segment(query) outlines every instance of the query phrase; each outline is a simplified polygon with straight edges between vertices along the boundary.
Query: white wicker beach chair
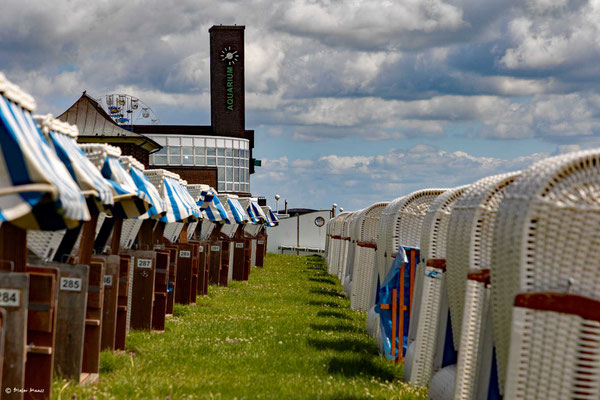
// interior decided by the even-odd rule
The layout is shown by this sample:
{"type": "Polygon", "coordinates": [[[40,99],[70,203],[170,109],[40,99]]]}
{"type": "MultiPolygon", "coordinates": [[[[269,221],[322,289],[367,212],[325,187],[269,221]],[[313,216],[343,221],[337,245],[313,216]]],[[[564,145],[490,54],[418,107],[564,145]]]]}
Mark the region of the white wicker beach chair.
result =
{"type": "MultiPolygon", "coordinates": [[[[443,307],[439,311],[439,322],[432,366],[432,373],[448,375],[447,371],[439,371],[443,366],[443,357],[446,347],[458,351],[459,360],[445,361],[451,365],[456,363],[456,367],[449,367],[460,377],[454,380],[455,393],[463,398],[478,399],[480,395],[487,398],[490,376],[493,345],[489,313],[482,314],[489,306],[486,291],[489,286],[489,280],[476,279],[479,269],[491,269],[490,263],[493,233],[498,207],[508,186],[515,180],[519,172],[483,178],[471,185],[457,200],[451,214],[448,229],[445,278],[448,298],[442,300],[443,307]],[[451,328],[453,343],[446,343],[446,331],[451,328]],[[445,300],[449,306],[451,327],[447,325],[448,311],[445,300]],[[476,272],[471,280],[467,279],[470,271],[476,272]],[[462,333],[463,324],[468,325],[468,331],[462,333]],[[467,282],[469,282],[469,290],[467,293],[467,282]]],[[[434,376],[430,385],[436,380],[434,376]]]]}
{"type": "Polygon", "coordinates": [[[355,257],[356,243],[360,235],[360,229],[357,229],[359,218],[363,210],[359,210],[352,213],[348,218],[348,229],[350,240],[347,246],[345,262],[339,265],[338,276],[343,286],[343,291],[350,297],[351,285],[351,272],[355,257]]]}
{"type": "Polygon", "coordinates": [[[507,380],[504,398],[515,399],[545,400],[550,399],[600,399],[600,301],[583,296],[551,292],[525,293],[515,296],[507,373],[507,380]]]}
{"type": "Polygon", "coordinates": [[[329,268],[332,274],[337,272],[339,268],[339,259],[341,244],[341,234],[342,222],[350,213],[341,213],[333,219],[332,226],[332,236],[330,237],[331,245],[331,256],[329,268]]]}
{"type": "Polygon", "coordinates": [[[350,220],[352,216],[353,212],[348,212],[344,217],[341,222],[341,229],[340,246],[338,260],[338,266],[336,276],[337,274],[340,279],[342,270],[344,269],[339,266],[346,265],[347,261],[348,251],[351,244],[350,229],[350,220]]]}
{"type": "MultiPolygon", "coordinates": [[[[600,257],[600,157],[600,149],[567,154],[543,160],[528,168],[516,182],[510,186],[500,207],[494,237],[491,278],[492,286],[493,330],[496,347],[500,388],[505,384],[508,370],[509,351],[512,347],[510,331],[513,320],[513,307],[516,294],[521,293],[551,291],[582,295],[596,300],[600,299],[600,275],[597,270],[600,257]]],[[[571,364],[565,359],[564,365],[540,364],[523,373],[530,379],[536,380],[541,387],[552,383],[545,378],[536,378],[551,373],[552,368],[568,368],[571,364]]],[[[561,324],[552,329],[534,321],[531,329],[548,329],[548,334],[556,339],[550,347],[563,347],[561,324]]],[[[589,379],[600,382],[600,375],[591,374],[589,379]]],[[[582,339],[575,336],[570,338],[574,342],[582,339]]],[[[556,349],[548,348],[548,354],[556,349]]],[[[586,395],[579,398],[594,398],[586,395]]],[[[560,379],[570,379],[566,376],[560,379]]]]}
{"type": "MultiPolygon", "coordinates": [[[[410,380],[412,364],[414,359],[415,342],[420,321],[420,308],[423,301],[429,303],[439,290],[439,287],[423,296],[423,287],[425,278],[426,260],[431,259],[445,259],[448,224],[452,209],[457,199],[461,196],[468,186],[462,186],[453,189],[449,189],[435,198],[431,203],[423,220],[420,232],[421,237],[419,243],[421,247],[420,255],[421,261],[417,266],[415,277],[408,335],[407,340],[407,350],[405,356],[403,374],[406,381],[410,380]]],[[[425,314],[426,320],[422,321],[429,326],[420,329],[432,330],[431,325],[436,323],[430,320],[431,314],[425,314]]],[[[439,284],[437,279],[429,284],[439,284]]]]}
{"type": "Polygon", "coordinates": [[[376,287],[372,285],[374,273],[376,275],[375,262],[375,253],[377,232],[381,213],[388,204],[386,201],[374,204],[363,210],[357,220],[355,229],[358,239],[357,239],[351,275],[352,286],[350,298],[351,302],[351,308],[367,312],[371,305],[371,298],[374,299],[376,287]]]}
{"type": "Polygon", "coordinates": [[[420,250],[421,230],[424,218],[430,205],[437,197],[443,193],[446,189],[427,189],[420,190],[394,200],[388,204],[382,213],[378,229],[377,248],[377,266],[380,280],[383,281],[392,265],[393,255],[398,250],[399,246],[415,248],[420,250]]]}

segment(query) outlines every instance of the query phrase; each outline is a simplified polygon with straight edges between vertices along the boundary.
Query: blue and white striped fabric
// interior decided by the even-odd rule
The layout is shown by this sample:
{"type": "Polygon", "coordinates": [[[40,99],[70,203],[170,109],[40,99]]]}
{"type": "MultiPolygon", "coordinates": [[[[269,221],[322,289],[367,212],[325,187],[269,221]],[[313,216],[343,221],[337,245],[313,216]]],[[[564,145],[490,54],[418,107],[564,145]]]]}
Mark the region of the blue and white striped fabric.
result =
{"type": "Polygon", "coordinates": [[[267,220],[266,216],[263,211],[256,201],[250,201],[250,203],[248,206],[247,211],[249,216],[252,223],[259,224],[264,224],[267,220]]]}
{"type": "Polygon", "coordinates": [[[216,193],[212,190],[202,191],[201,199],[198,203],[198,205],[205,214],[208,219],[213,222],[223,222],[229,224],[230,222],[227,213],[225,209],[218,198],[216,193]]]}
{"type": "Polygon", "coordinates": [[[146,194],[151,199],[152,205],[147,212],[137,217],[140,219],[144,219],[153,218],[157,219],[163,217],[167,212],[167,206],[156,187],[149,181],[141,170],[132,165],[131,166],[129,172],[138,189],[146,194]]]}
{"type": "Polygon", "coordinates": [[[179,181],[177,187],[181,196],[186,206],[190,211],[192,217],[191,220],[196,219],[201,219],[200,209],[194,200],[192,196],[188,190],[184,185],[185,181],[179,181]]]}
{"type": "Polygon", "coordinates": [[[102,175],[108,180],[116,194],[115,199],[115,204],[110,213],[113,217],[125,219],[138,217],[146,213],[152,205],[151,198],[145,193],[138,189],[131,175],[125,169],[118,158],[108,154],[101,169],[102,175]]]}
{"type": "Polygon", "coordinates": [[[278,216],[274,213],[270,207],[271,206],[267,206],[268,212],[269,213],[266,213],[268,221],[266,224],[269,227],[274,227],[279,225],[279,220],[278,216]]]}
{"type": "Polygon", "coordinates": [[[238,199],[234,198],[229,198],[228,202],[231,213],[234,219],[237,224],[244,224],[249,222],[250,220],[249,216],[240,203],[238,199]]]}
{"type": "Polygon", "coordinates": [[[49,134],[50,139],[59,158],[65,165],[74,180],[76,181],[84,196],[93,196],[94,202],[87,202],[90,209],[95,207],[94,213],[108,210],[114,203],[113,193],[109,184],[102,176],[99,170],[92,164],[79,147],[74,138],[51,130],[49,134]]]}
{"type": "Polygon", "coordinates": [[[188,203],[182,190],[182,187],[178,180],[168,176],[163,177],[163,197],[167,203],[167,211],[166,215],[160,218],[160,221],[168,223],[179,222],[187,222],[199,216],[199,211],[196,210],[197,216],[194,214],[193,209],[188,203]]]}
{"type": "MultiPolygon", "coordinates": [[[[59,159],[35,124],[30,112],[0,93],[0,222],[9,221],[23,229],[42,230],[55,230],[75,227],[83,221],[91,219],[84,197],[65,166],[59,159]]],[[[17,90],[0,75],[0,91],[17,90]]]]}

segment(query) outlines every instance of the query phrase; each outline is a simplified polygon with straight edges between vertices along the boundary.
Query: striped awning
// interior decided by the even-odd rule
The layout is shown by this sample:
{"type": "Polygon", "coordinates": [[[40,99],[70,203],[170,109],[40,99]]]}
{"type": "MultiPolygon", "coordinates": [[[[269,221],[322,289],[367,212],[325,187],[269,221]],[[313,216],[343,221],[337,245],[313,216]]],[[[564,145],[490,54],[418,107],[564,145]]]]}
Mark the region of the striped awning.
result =
{"type": "Polygon", "coordinates": [[[157,219],[163,216],[167,213],[167,208],[165,200],[161,196],[158,190],[148,179],[144,174],[144,166],[132,156],[121,156],[120,160],[122,164],[129,173],[138,189],[146,194],[151,199],[152,205],[147,212],[136,218],[143,219],[153,218],[157,219]]]}
{"type": "Polygon", "coordinates": [[[261,224],[267,222],[267,218],[262,209],[261,206],[259,206],[257,202],[253,200],[251,200],[247,208],[247,211],[249,216],[252,223],[261,224]]]}
{"type": "Polygon", "coordinates": [[[78,145],[76,141],[78,134],[77,127],[53,118],[49,115],[35,119],[41,127],[42,132],[48,136],[58,157],[64,164],[72,177],[78,185],[84,196],[93,201],[88,201],[88,206],[94,214],[110,209],[114,203],[113,193],[109,184],[102,176],[99,170],[90,161],[85,155],[78,145]]]}
{"type": "Polygon", "coordinates": [[[42,230],[55,230],[74,227],[91,218],[83,196],[78,186],[73,180],[67,169],[50,146],[38,128],[30,113],[35,107],[35,102],[31,97],[9,82],[0,73],[0,222],[9,221],[23,229],[42,230]]]}
{"type": "Polygon", "coordinates": [[[190,193],[187,188],[187,182],[184,180],[179,180],[178,190],[186,206],[190,211],[191,215],[196,219],[201,219],[201,214],[200,209],[193,197],[190,193]]]}
{"type": "Polygon", "coordinates": [[[279,219],[277,215],[273,212],[270,206],[265,206],[267,207],[263,207],[263,209],[267,218],[267,221],[265,225],[269,227],[274,227],[279,225],[279,219]]]}
{"type": "Polygon", "coordinates": [[[181,187],[179,175],[163,169],[150,169],[143,172],[146,177],[157,189],[162,199],[164,199],[166,207],[166,214],[158,219],[162,222],[170,223],[179,222],[188,222],[195,219],[197,214],[200,215],[195,204],[188,204],[189,200],[182,194],[183,190],[181,187]],[[193,209],[195,206],[196,210],[193,209]]]}
{"type": "Polygon", "coordinates": [[[124,168],[119,159],[121,155],[121,150],[117,147],[104,144],[82,144],[80,146],[86,155],[100,170],[102,175],[108,182],[111,186],[115,200],[115,204],[108,214],[116,218],[128,219],[129,218],[135,218],[147,212],[152,205],[151,198],[137,187],[132,177],[124,168]]]}
{"type": "Polygon", "coordinates": [[[228,198],[228,202],[231,213],[234,219],[237,224],[242,224],[249,223],[250,219],[247,213],[242,206],[237,198],[228,198]]]}
{"type": "Polygon", "coordinates": [[[218,199],[217,194],[214,190],[210,189],[209,190],[203,191],[201,195],[201,199],[198,203],[198,205],[205,214],[208,219],[213,222],[219,222],[230,223],[227,213],[220,200],[218,199]]]}

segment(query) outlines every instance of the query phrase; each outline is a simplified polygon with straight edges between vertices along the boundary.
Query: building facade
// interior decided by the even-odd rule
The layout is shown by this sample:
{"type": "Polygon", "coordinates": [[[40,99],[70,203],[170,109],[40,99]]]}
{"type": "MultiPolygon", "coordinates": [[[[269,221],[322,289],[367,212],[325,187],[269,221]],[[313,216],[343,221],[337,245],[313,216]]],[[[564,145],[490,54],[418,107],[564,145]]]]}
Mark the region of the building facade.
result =
{"type": "Polygon", "coordinates": [[[134,156],[150,168],[164,168],[178,174],[190,184],[207,184],[222,192],[247,196],[251,194],[250,177],[254,172],[254,164],[261,165],[253,159],[254,131],[245,129],[245,117],[244,26],[224,26],[220,25],[209,28],[210,42],[210,61],[211,125],[117,125],[103,109],[90,97],[85,95],[59,118],[78,125],[80,131],[93,131],[93,135],[87,135],[91,140],[119,145],[125,154],[134,156]]]}

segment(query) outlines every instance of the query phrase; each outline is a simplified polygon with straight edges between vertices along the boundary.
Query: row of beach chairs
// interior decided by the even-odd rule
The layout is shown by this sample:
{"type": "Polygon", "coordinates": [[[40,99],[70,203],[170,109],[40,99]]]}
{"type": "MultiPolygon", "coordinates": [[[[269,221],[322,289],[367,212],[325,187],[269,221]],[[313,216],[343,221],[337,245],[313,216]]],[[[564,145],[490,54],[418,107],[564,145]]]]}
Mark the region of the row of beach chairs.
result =
{"type": "Polygon", "coordinates": [[[47,116],[33,118],[34,100],[0,75],[0,399],[50,399],[53,376],[60,376],[81,383],[95,383],[99,378],[100,350],[126,350],[126,336],[130,329],[164,332],[166,316],[173,314],[174,304],[194,305],[197,295],[206,295],[210,284],[226,286],[231,280],[247,281],[252,266],[262,266],[266,250],[266,227],[279,224],[276,216],[267,206],[259,206],[256,199],[218,193],[207,185],[188,184],[177,175],[164,169],[148,170],[133,157],[121,155],[120,149],[106,144],[77,144],[77,128],[47,116]]]}
{"type": "Polygon", "coordinates": [[[404,379],[420,386],[427,386],[430,399],[600,399],[600,149],[595,149],[554,156],[535,163],[525,170],[483,178],[472,184],[454,188],[421,190],[386,203],[378,203],[359,211],[342,213],[330,220],[327,229],[326,259],[329,273],[339,277],[354,309],[368,312],[367,329],[378,340],[382,353],[395,362],[404,362],[404,379]]]}

